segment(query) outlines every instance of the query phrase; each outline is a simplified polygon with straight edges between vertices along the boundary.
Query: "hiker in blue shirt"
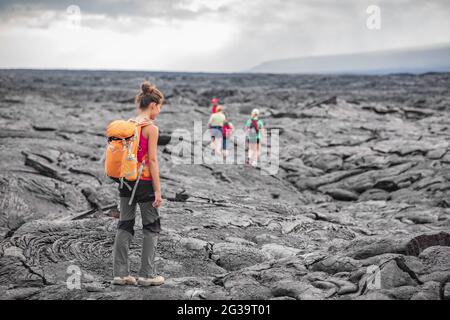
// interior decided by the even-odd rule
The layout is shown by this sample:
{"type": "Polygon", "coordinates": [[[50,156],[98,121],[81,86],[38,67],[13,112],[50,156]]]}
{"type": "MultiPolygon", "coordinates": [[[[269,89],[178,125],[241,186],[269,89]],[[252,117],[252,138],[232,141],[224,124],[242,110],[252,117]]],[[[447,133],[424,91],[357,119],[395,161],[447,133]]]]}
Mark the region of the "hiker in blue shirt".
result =
{"type": "Polygon", "coordinates": [[[253,109],[251,113],[250,119],[248,119],[245,125],[245,131],[249,147],[248,163],[253,166],[256,166],[258,162],[261,150],[261,144],[262,138],[265,133],[264,130],[265,130],[263,122],[258,118],[260,113],[258,109],[253,109]]]}

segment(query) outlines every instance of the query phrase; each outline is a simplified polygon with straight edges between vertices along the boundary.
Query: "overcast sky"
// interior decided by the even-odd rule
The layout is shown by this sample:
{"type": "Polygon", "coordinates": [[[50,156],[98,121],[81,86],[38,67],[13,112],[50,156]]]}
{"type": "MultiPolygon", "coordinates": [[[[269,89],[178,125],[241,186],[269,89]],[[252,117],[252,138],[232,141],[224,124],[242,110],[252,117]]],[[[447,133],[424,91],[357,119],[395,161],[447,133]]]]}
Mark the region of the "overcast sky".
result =
{"type": "Polygon", "coordinates": [[[450,0],[264,0],[106,0],[0,1],[0,68],[65,68],[191,71],[207,71],[232,72],[246,70],[266,60],[316,55],[324,55],[431,45],[450,42],[450,0]],[[369,5],[378,5],[381,10],[381,30],[369,30],[365,24],[369,14],[365,12],[369,5]],[[78,16],[76,8],[82,10],[78,16]]]}

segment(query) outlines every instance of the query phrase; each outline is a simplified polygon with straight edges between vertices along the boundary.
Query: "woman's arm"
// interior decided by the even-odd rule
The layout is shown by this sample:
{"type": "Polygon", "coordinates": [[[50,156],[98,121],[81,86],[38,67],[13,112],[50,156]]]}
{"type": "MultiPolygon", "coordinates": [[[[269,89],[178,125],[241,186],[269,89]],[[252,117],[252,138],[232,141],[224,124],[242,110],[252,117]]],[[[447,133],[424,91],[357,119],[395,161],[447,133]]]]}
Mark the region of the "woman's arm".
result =
{"type": "Polygon", "coordinates": [[[210,117],[207,126],[208,124],[208,128],[212,127],[211,126],[211,124],[213,117],[213,113],[210,117]]]}
{"type": "Polygon", "coordinates": [[[162,201],[160,184],[159,167],[157,155],[157,145],[159,134],[158,128],[154,125],[150,125],[147,127],[148,129],[149,136],[148,141],[148,149],[149,167],[152,179],[155,196],[155,200],[153,206],[157,208],[161,205],[162,201]]]}
{"type": "Polygon", "coordinates": [[[244,129],[246,136],[248,133],[250,128],[249,127],[249,122],[248,120],[245,124],[244,129]]]}
{"type": "Polygon", "coordinates": [[[261,140],[265,142],[267,142],[266,137],[266,135],[265,126],[263,122],[261,122],[262,126],[261,127],[261,140]]]}

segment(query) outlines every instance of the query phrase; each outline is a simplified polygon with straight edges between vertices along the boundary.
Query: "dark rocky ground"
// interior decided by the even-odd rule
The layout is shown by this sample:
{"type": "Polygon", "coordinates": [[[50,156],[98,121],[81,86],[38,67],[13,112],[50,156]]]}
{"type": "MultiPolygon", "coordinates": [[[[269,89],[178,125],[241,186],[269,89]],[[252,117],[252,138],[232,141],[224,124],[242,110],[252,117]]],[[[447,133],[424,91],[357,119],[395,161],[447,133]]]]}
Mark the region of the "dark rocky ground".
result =
{"type": "MultiPolygon", "coordinates": [[[[374,76],[314,76],[155,74],[131,72],[0,71],[0,189],[0,299],[384,299],[450,299],[450,112],[450,74],[374,76]],[[103,134],[108,121],[119,118],[129,119],[135,109],[132,100],[141,81],[147,77],[163,89],[168,98],[158,122],[161,129],[160,159],[164,204],[161,210],[163,230],[158,248],[158,270],[168,281],[158,288],[114,287],[109,284],[112,272],[111,251],[117,222],[113,210],[117,197],[116,185],[104,177],[101,159],[105,144],[103,134]],[[260,170],[242,165],[175,165],[170,161],[173,141],[167,145],[171,132],[176,128],[192,129],[193,120],[207,121],[213,94],[220,98],[237,126],[242,127],[251,108],[260,107],[267,128],[280,128],[280,170],[276,176],[262,175],[260,170]],[[68,290],[66,283],[69,265],[77,265],[82,271],[81,290],[68,290]],[[379,281],[371,282],[371,272],[375,267],[379,281]]],[[[137,224],[135,241],[131,249],[131,269],[135,274],[139,266],[141,233],[137,224]]]]}

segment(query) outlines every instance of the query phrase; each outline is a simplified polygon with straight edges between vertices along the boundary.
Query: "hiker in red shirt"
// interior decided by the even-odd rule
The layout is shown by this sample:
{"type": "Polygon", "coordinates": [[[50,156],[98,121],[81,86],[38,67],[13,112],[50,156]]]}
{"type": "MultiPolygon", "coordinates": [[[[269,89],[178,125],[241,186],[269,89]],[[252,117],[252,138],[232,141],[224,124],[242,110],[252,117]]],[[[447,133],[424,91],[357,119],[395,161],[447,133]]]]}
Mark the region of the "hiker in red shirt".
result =
{"type": "Polygon", "coordinates": [[[217,112],[218,100],[215,96],[211,101],[212,105],[213,103],[212,112],[213,114],[217,112]]]}
{"type": "Polygon", "coordinates": [[[223,125],[222,130],[222,136],[223,134],[222,143],[222,153],[224,158],[228,156],[229,142],[229,140],[233,132],[234,128],[234,127],[229,118],[228,117],[227,113],[226,115],[226,119],[223,125]]]}

